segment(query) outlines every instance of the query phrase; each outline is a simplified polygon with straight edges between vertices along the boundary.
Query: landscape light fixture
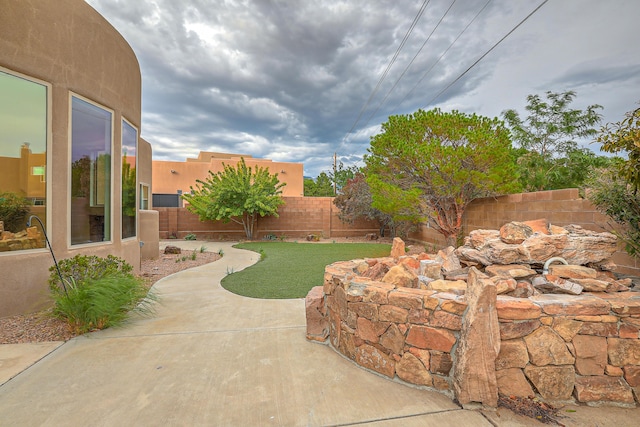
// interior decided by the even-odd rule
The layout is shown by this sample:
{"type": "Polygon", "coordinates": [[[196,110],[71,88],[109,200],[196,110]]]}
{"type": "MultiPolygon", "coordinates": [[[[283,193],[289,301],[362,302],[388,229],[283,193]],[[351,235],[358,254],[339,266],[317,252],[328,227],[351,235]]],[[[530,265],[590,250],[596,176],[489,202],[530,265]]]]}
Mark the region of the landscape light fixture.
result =
{"type": "Polygon", "coordinates": [[[41,220],[37,215],[31,215],[28,219],[26,225],[27,227],[31,227],[32,219],[36,219],[42,228],[45,239],[50,251],[52,257],[65,294],[68,296],[67,290],[58,264],[56,259],[51,245],[48,238],[44,225],[41,220]]]}

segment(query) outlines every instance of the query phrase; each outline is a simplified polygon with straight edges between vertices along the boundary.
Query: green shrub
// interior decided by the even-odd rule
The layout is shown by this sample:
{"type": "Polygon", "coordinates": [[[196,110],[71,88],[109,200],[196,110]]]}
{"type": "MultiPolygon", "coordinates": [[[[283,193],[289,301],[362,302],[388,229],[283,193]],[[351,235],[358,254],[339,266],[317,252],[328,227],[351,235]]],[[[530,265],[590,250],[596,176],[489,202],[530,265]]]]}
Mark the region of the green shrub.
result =
{"type": "MultiPolygon", "coordinates": [[[[62,260],[58,263],[63,279],[72,283],[79,285],[86,281],[100,279],[104,277],[121,276],[131,276],[132,266],[122,259],[111,255],[103,258],[93,255],[77,255],[72,258],[62,260]]],[[[54,294],[62,292],[62,288],[58,274],[54,265],[49,268],[50,274],[48,282],[50,289],[54,294]]]]}
{"type": "Polygon", "coordinates": [[[72,258],[62,260],[58,263],[67,290],[64,293],[55,265],[50,268],[49,284],[54,300],[54,315],[67,321],[71,329],[76,333],[84,333],[91,330],[105,328],[118,325],[124,321],[132,310],[136,312],[147,313],[151,312],[151,303],[157,299],[153,293],[148,291],[142,279],[135,277],[132,273],[132,266],[122,259],[111,255],[104,258],[93,255],[77,255],[72,258]]]}
{"type": "Polygon", "coordinates": [[[25,217],[30,211],[31,204],[27,199],[11,192],[0,193],[0,221],[4,221],[4,229],[11,232],[18,232],[24,229],[25,225],[25,217]]]}
{"type": "Polygon", "coordinates": [[[616,169],[604,170],[600,169],[595,172],[588,183],[591,189],[587,192],[588,198],[601,213],[605,214],[615,221],[617,228],[611,224],[611,231],[624,242],[627,253],[633,256],[640,256],[640,192],[636,191],[619,173],[616,169]]]}
{"type": "Polygon", "coordinates": [[[143,314],[152,313],[152,303],[157,300],[156,296],[147,290],[142,280],[131,275],[110,274],[99,278],[86,279],[80,282],[70,279],[67,283],[67,293],[59,292],[54,294],[55,305],[53,312],[54,316],[65,319],[73,332],[82,334],[89,331],[121,325],[133,311],[143,314]]]}
{"type": "Polygon", "coordinates": [[[192,233],[188,234],[183,238],[186,240],[196,240],[196,235],[192,233]]]}

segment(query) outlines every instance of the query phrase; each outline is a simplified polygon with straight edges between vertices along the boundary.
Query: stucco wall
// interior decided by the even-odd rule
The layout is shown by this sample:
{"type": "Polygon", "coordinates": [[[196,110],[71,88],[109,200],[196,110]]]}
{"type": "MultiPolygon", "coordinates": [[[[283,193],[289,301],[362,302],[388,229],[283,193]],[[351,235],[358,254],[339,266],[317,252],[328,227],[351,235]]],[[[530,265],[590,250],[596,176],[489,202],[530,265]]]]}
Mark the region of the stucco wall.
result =
{"type": "MultiPolygon", "coordinates": [[[[184,162],[174,161],[153,161],[154,194],[176,194],[177,190],[181,190],[185,193],[189,191],[191,186],[196,187],[196,179],[204,180],[208,178],[210,171],[214,173],[222,171],[225,165],[235,166],[241,157],[232,157],[228,158],[210,158],[188,159],[184,162]]],[[[277,173],[280,181],[286,184],[282,189],[284,197],[298,197],[304,195],[303,172],[303,163],[276,162],[266,159],[258,159],[245,157],[245,163],[250,167],[268,168],[271,174],[277,173]]]]}
{"type": "MultiPolygon", "coordinates": [[[[48,150],[47,232],[57,259],[69,258],[79,253],[103,255],[112,254],[124,258],[137,269],[139,265],[140,250],[137,238],[121,242],[119,213],[121,209],[120,193],[121,147],[121,119],[125,118],[140,131],[141,119],[141,76],[138,62],[132,49],[120,34],[100,15],[83,0],[61,0],[51,1],[29,0],[12,1],[0,0],[0,66],[6,71],[41,80],[51,86],[48,93],[50,120],[48,150]],[[70,189],[70,97],[72,93],[85,97],[113,111],[113,160],[112,205],[113,213],[112,242],[71,247],[69,241],[70,189]]],[[[48,268],[54,263],[47,249],[0,254],[0,317],[38,309],[48,302],[47,284],[48,268]]],[[[151,150],[149,145],[141,144],[138,162],[141,170],[150,175],[151,150]]]]}

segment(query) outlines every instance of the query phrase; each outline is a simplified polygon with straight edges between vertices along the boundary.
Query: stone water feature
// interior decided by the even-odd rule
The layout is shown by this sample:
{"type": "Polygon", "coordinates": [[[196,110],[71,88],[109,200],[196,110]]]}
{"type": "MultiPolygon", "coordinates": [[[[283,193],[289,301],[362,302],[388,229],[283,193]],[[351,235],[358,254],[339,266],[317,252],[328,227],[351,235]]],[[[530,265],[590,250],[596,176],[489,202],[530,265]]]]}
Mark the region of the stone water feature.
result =
{"type": "Polygon", "coordinates": [[[569,402],[593,405],[608,404],[635,407],[640,396],[640,292],[634,291],[632,279],[616,277],[610,258],[616,250],[616,237],[609,233],[597,233],[574,226],[558,227],[539,220],[523,223],[512,222],[497,230],[478,230],[470,233],[462,247],[445,249],[436,254],[405,255],[404,242],[396,238],[390,257],[339,262],[326,267],[323,286],[312,289],[306,297],[307,339],[324,342],[359,365],[381,375],[413,385],[435,389],[455,398],[463,405],[477,403],[496,407],[499,394],[522,397],[535,396],[550,403],[569,402]]]}

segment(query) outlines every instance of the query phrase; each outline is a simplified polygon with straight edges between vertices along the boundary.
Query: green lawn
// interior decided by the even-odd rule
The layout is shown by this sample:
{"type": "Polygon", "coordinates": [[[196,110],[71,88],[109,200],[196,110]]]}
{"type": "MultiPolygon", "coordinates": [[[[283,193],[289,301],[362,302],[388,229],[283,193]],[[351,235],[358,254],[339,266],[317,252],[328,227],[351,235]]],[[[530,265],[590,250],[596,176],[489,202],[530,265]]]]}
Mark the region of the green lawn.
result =
{"type": "Polygon", "coordinates": [[[221,283],[223,287],[231,292],[241,295],[255,298],[278,299],[303,298],[313,286],[322,286],[325,266],[337,261],[388,256],[392,246],[388,244],[366,243],[315,243],[263,242],[238,243],[235,248],[246,249],[263,253],[263,259],[256,264],[244,270],[230,274],[223,278],[221,283]]]}

